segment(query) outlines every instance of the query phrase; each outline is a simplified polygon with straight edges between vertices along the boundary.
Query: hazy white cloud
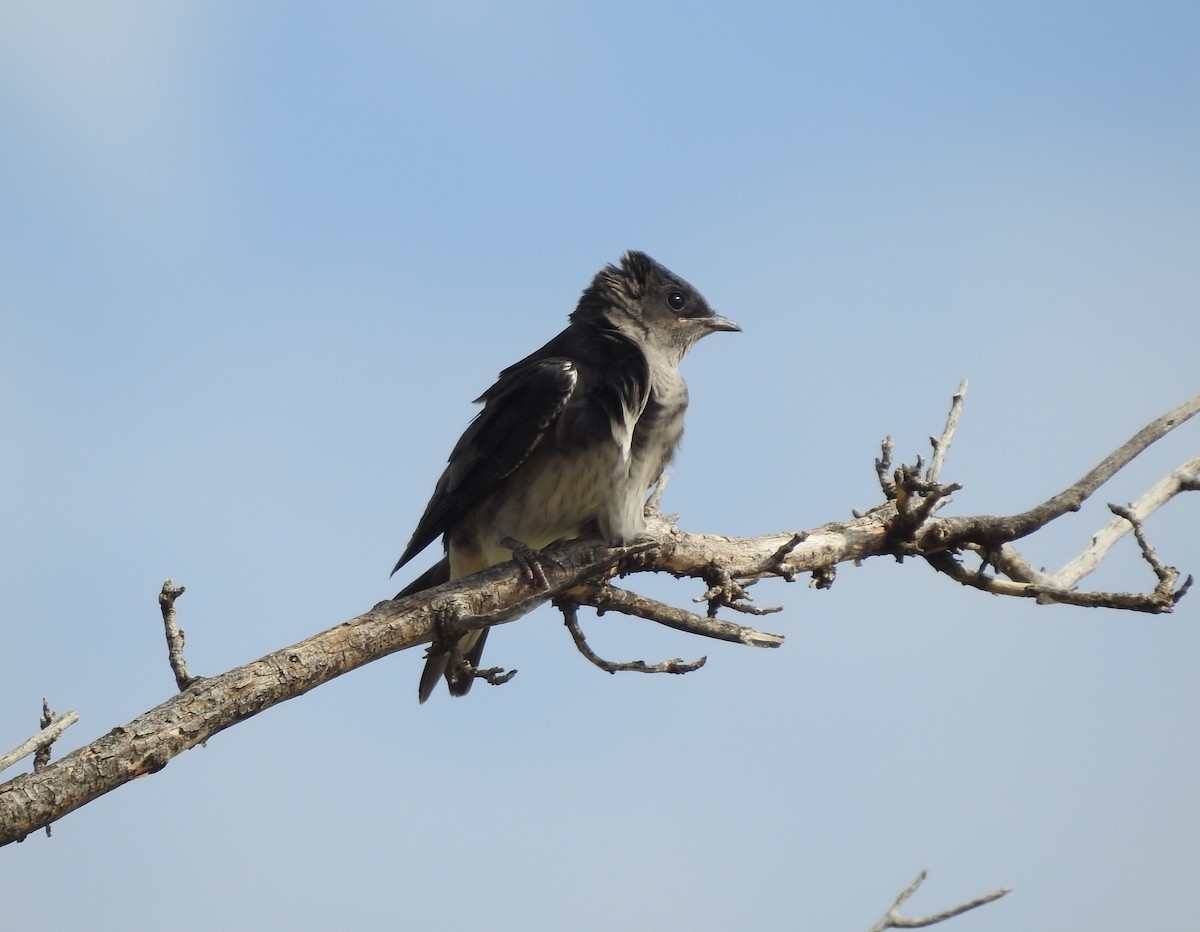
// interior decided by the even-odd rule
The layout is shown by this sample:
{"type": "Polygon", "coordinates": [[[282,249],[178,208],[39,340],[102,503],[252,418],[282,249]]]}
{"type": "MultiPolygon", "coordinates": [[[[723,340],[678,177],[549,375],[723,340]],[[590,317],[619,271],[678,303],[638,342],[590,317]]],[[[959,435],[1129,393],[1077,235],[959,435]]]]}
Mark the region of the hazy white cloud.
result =
{"type": "Polygon", "coordinates": [[[188,5],[178,4],[5,4],[0,11],[0,96],[10,145],[15,138],[34,175],[48,159],[96,196],[133,213],[175,196],[209,171],[193,130],[205,111],[203,87],[198,85],[192,67],[196,57],[197,31],[188,5]]]}

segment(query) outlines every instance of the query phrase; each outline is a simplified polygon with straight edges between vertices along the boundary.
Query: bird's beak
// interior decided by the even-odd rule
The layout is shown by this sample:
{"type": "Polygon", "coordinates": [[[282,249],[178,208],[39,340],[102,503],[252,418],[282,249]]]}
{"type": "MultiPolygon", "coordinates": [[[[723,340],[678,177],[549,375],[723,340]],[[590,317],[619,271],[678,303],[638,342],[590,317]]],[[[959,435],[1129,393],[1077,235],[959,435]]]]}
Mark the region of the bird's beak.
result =
{"type": "Polygon", "coordinates": [[[714,332],[718,331],[737,332],[741,332],[742,328],[735,322],[718,314],[711,317],[703,318],[703,322],[708,330],[714,332]]]}

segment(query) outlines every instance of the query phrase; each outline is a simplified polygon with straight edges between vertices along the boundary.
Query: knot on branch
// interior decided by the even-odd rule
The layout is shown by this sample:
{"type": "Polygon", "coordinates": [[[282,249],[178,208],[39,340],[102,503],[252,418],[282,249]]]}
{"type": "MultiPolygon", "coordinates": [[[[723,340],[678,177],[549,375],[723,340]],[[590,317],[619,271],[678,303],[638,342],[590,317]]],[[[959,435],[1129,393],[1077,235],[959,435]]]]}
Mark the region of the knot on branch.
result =
{"type": "Polygon", "coordinates": [[[795,582],[795,573],[788,568],[787,560],[800,544],[808,538],[808,532],[797,532],[792,534],[788,541],[775,550],[754,572],[758,575],[771,575],[781,577],[787,582],[795,582]]]}
{"type": "MultiPolygon", "coordinates": [[[[693,599],[696,603],[708,602],[707,614],[708,618],[715,618],[722,606],[747,614],[761,616],[781,611],[783,607],[760,607],[752,604],[753,598],[735,576],[736,572],[711,561],[701,572],[701,577],[708,587],[705,593],[693,599]]],[[[737,576],[744,575],[738,571],[737,576]]]]}
{"type": "Polygon", "coordinates": [[[963,487],[959,483],[943,484],[938,481],[961,414],[968,384],[964,378],[953,396],[950,410],[942,435],[929,438],[933,453],[928,469],[919,455],[914,465],[902,465],[890,475],[894,445],[889,435],[881,444],[881,456],[875,460],[875,467],[885,499],[896,504],[897,514],[888,526],[888,542],[894,555],[900,561],[907,555],[936,552],[947,547],[947,541],[938,535],[918,540],[920,529],[935,512],[950,501],[949,495],[963,487]]]}
{"type": "Polygon", "coordinates": [[[921,534],[922,528],[935,512],[950,502],[950,495],[963,487],[958,483],[942,484],[928,474],[922,475],[924,468],[923,458],[918,457],[915,464],[899,466],[895,471],[889,485],[896,507],[896,515],[888,527],[888,540],[892,552],[899,560],[908,555],[925,554],[943,549],[946,542],[939,535],[940,528],[931,529],[931,533],[921,534]]]}

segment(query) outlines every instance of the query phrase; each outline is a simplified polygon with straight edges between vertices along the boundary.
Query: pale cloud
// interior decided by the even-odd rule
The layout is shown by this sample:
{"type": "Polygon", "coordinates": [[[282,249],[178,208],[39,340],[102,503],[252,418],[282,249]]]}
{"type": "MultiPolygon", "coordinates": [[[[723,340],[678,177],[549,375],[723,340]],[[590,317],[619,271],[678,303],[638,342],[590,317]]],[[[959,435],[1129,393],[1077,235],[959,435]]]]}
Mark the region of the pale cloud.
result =
{"type": "Polygon", "coordinates": [[[192,80],[189,65],[195,58],[195,28],[188,7],[174,4],[5,4],[0,11],[0,107],[11,150],[34,169],[47,158],[76,176],[80,184],[107,194],[128,209],[151,205],[202,164],[194,154],[189,129],[204,110],[202,88],[192,80]]]}

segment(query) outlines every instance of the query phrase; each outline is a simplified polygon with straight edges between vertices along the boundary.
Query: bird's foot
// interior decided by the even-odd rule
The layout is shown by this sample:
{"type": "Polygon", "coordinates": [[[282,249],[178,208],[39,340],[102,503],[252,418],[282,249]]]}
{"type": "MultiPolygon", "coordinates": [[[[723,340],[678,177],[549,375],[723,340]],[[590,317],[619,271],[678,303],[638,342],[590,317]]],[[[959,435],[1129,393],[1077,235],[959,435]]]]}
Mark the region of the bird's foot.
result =
{"type": "Polygon", "coordinates": [[[520,568],[523,576],[529,583],[539,589],[544,590],[550,588],[545,571],[545,565],[562,568],[560,563],[542,551],[530,547],[524,543],[511,537],[506,536],[501,539],[500,544],[512,551],[513,558],[520,568]]]}
{"type": "Polygon", "coordinates": [[[510,681],[517,673],[517,669],[507,669],[500,667],[479,668],[460,655],[455,662],[457,668],[462,676],[482,679],[491,685],[503,685],[510,681]]]}

